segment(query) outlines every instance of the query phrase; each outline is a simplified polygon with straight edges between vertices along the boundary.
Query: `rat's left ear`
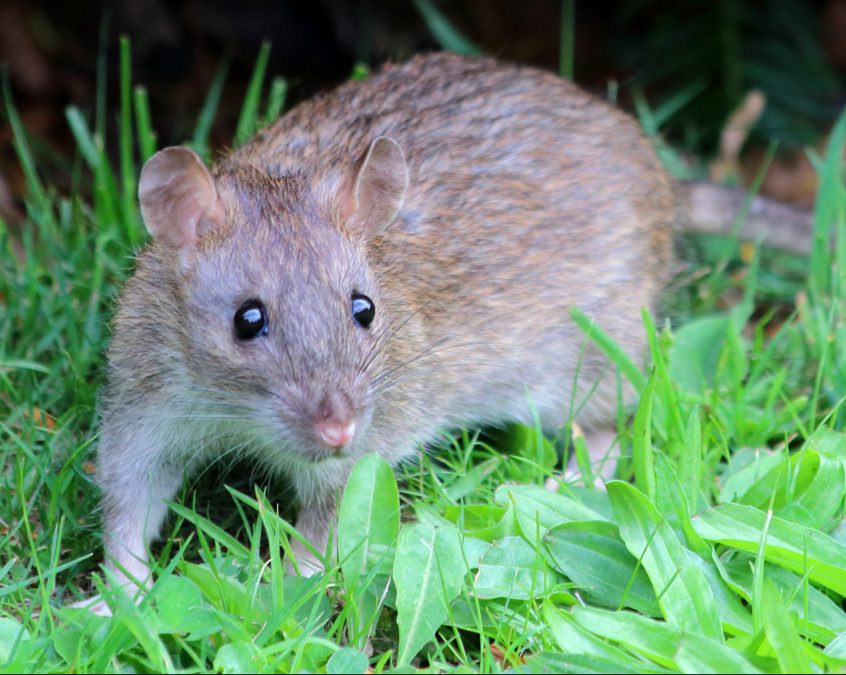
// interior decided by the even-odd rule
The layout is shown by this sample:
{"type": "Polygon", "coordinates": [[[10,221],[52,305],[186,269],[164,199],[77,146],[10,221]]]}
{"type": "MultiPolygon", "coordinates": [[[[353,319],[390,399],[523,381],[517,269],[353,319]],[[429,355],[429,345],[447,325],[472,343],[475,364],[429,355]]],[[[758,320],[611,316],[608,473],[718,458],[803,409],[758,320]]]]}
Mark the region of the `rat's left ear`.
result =
{"type": "Polygon", "coordinates": [[[398,143],[390,137],[382,136],[373,141],[364,155],[356,164],[358,168],[352,190],[350,215],[369,230],[374,231],[389,225],[395,218],[403,203],[409,180],[408,171],[403,152],[398,143]]]}

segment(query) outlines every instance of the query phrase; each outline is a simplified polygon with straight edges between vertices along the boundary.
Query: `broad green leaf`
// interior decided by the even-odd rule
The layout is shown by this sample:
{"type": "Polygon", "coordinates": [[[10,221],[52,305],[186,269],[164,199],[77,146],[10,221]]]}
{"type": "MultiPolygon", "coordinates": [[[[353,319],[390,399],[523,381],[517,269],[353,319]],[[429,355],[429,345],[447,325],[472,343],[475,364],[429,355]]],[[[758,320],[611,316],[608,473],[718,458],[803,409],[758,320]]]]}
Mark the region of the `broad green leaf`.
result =
{"type": "Polygon", "coordinates": [[[811,436],[806,443],[805,447],[817,450],[819,453],[834,457],[839,457],[842,461],[846,461],[846,433],[832,430],[825,427],[819,427],[811,436]]]}
{"type": "Polygon", "coordinates": [[[678,668],[685,673],[757,673],[761,672],[758,668],[737,651],[727,647],[723,644],[715,643],[702,636],[689,634],[684,634],[679,639],[675,658],[678,668]]]}
{"type": "Polygon", "coordinates": [[[186,577],[178,577],[172,575],[158,582],[159,589],[156,596],[155,608],[159,617],[158,629],[160,633],[188,633],[202,629],[204,625],[212,621],[216,627],[218,622],[212,620],[210,613],[202,611],[206,606],[202,593],[196,584],[186,577]]]}
{"type": "Polygon", "coordinates": [[[563,490],[563,494],[574,499],[594,512],[600,515],[601,520],[613,521],[613,510],[608,495],[606,491],[577,485],[567,485],[563,490]]]}
{"type": "Polygon", "coordinates": [[[547,627],[560,650],[564,653],[599,657],[616,663],[622,668],[626,668],[638,672],[664,672],[661,668],[649,663],[634,658],[627,653],[594,635],[577,624],[569,612],[563,612],[555,607],[551,602],[547,601],[543,607],[543,614],[547,627]]]}
{"type": "Polygon", "coordinates": [[[457,525],[468,536],[474,537],[489,542],[506,537],[519,534],[515,517],[513,506],[477,505],[455,505],[449,504],[444,509],[444,516],[451,522],[457,525]]]}
{"type": "Polygon", "coordinates": [[[684,493],[681,483],[669,462],[664,456],[659,455],[655,464],[655,473],[657,481],[656,503],[660,511],[671,523],[675,527],[681,530],[686,545],[705,559],[709,557],[712,547],[700,537],[692,527],[690,516],[688,496],[684,493]]]}
{"type": "Polygon", "coordinates": [[[713,595],[707,581],[697,567],[688,559],[688,550],[682,546],[672,529],[648,499],[634,487],[620,481],[612,481],[607,484],[607,488],[621,536],[631,554],[640,560],[649,577],[658,598],[658,602],[667,621],[692,633],[700,634],[716,641],[723,641],[723,634],[713,595]]]}
{"type": "Polygon", "coordinates": [[[700,393],[713,385],[714,377],[717,372],[725,336],[730,324],[730,318],[724,315],[714,315],[695,318],[674,331],[673,340],[669,355],[669,374],[672,381],[680,388],[693,393],[700,393]]]}
{"type": "MultiPolygon", "coordinates": [[[[812,479],[799,497],[795,505],[807,511],[813,518],[809,525],[825,530],[829,530],[836,520],[843,516],[843,503],[846,496],[846,466],[842,460],[821,454],[817,458],[818,464],[817,469],[812,479]]],[[[793,505],[789,504],[780,516],[792,520],[790,510],[793,505]]],[[[801,454],[811,454],[807,451],[801,454]]]]}
{"type": "Polygon", "coordinates": [[[750,487],[779,465],[784,463],[785,459],[783,452],[774,454],[768,451],[741,449],[732,455],[726,471],[721,478],[722,489],[717,498],[718,503],[726,503],[739,500],[746,494],[750,487]]]}
{"type": "Polygon", "coordinates": [[[535,466],[539,466],[552,470],[556,467],[559,457],[554,445],[545,435],[539,423],[535,426],[523,424],[509,424],[503,435],[504,447],[509,448],[511,452],[531,460],[535,466]]]}
{"type": "MultiPolygon", "coordinates": [[[[51,637],[52,643],[57,652],[69,665],[81,661],[91,661],[95,652],[101,647],[105,636],[109,630],[110,618],[97,615],[84,609],[67,608],[62,611],[63,622],[56,627],[51,637]]],[[[5,660],[2,651],[4,645],[12,646],[13,642],[8,641],[0,628],[0,664],[5,660]]]]}
{"type": "Polygon", "coordinates": [[[519,600],[528,600],[545,594],[549,589],[563,581],[556,573],[548,568],[544,559],[538,555],[536,550],[521,537],[509,537],[493,542],[481,559],[472,592],[479,599],[500,598],[509,598],[519,600]]]}
{"type": "Polygon", "coordinates": [[[753,623],[751,614],[731,587],[726,583],[715,561],[715,556],[712,549],[711,562],[692,552],[688,552],[688,558],[702,573],[711,588],[717,610],[725,632],[735,635],[751,635],[753,631],[753,623]]]}
{"type": "Polygon", "coordinates": [[[4,617],[0,617],[0,666],[10,659],[13,649],[20,643],[24,643],[30,639],[30,635],[24,626],[10,618],[4,617]]]}
{"type": "Polygon", "coordinates": [[[470,470],[465,473],[455,474],[444,488],[444,493],[447,498],[455,502],[466,497],[478,489],[481,484],[502,464],[502,459],[498,457],[494,457],[488,459],[477,465],[473,466],[470,470]]]}
{"type": "Polygon", "coordinates": [[[574,620],[584,629],[603,638],[622,644],[667,668],[686,672],[743,673],[759,672],[743,656],[720,641],[687,632],[675,626],[626,611],[615,612],[577,606],[573,611],[574,620]]]}
{"type": "Polygon", "coordinates": [[[397,595],[397,621],[399,628],[398,666],[407,665],[426,643],[433,639],[437,630],[447,618],[450,605],[463,588],[465,569],[458,533],[453,526],[435,527],[420,522],[403,528],[399,536],[393,574],[397,595]]]}
{"type": "Polygon", "coordinates": [[[478,568],[482,557],[491,546],[487,541],[470,536],[465,535],[461,537],[462,548],[465,560],[468,566],[472,570],[478,568]]]}
{"type": "Polygon", "coordinates": [[[619,532],[613,524],[599,521],[565,523],[548,531],[545,540],[550,562],[576,584],[589,602],[612,609],[629,607],[651,616],[660,616],[661,612],[648,576],[628,550],[620,537],[619,532]]]}
{"type": "Polygon", "coordinates": [[[782,460],[751,485],[737,501],[761,509],[767,509],[771,503],[777,516],[817,529],[829,529],[834,519],[842,513],[842,504],[846,489],[846,468],[841,460],[806,448],[790,457],[782,454],[782,460]]]}
{"type": "Polygon", "coordinates": [[[389,583],[389,576],[382,572],[389,570],[390,560],[399,531],[400,512],[397,485],[390,465],[380,455],[368,454],[358,460],[352,471],[345,488],[339,509],[337,536],[340,564],[348,597],[355,599],[358,612],[351,639],[362,648],[370,629],[375,623],[379,600],[389,583]]]}
{"type": "Polygon", "coordinates": [[[266,661],[260,651],[250,641],[239,641],[223,645],[218,651],[213,662],[215,671],[226,674],[251,673],[262,672],[263,667],[266,667],[266,661]]]}
{"type": "MultiPolygon", "coordinates": [[[[764,548],[764,555],[766,560],[801,574],[808,573],[811,580],[833,590],[841,595],[846,595],[846,547],[820,531],[807,528],[774,516],[769,523],[768,533],[764,548]]],[[[704,512],[693,519],[694,527],[701,536],[710,541],[716,541],[752,553],[757,552],[767,514],[750,506],[735,504],[723,504],[704,512]]]]}
{"type": "MultiPolygon", "coordinates": [[[[490,504],[447,504],[444,508],[444,517],[450,522],[458,526],[461,531],[466,533],[487,530],[496,526],[508,510],[508,506],[494,506],[490,504]]],[[[472,536],[479,537],[478,533],[472,536]]]]}
{"type": "Polygon", "coordinates": [[[326,665],[326,669],[327,673],[335,673],[341,675],[354,675],[366,673],[369,664],[367,656],[359,650],[347,647],[344,647],[335,652],[329,659],[326,665]]]}
{"type": "Polygon", "coordinates": [[[573,498],[562,494],[552,492],[540,486],[532,485],[503,485],[496,490],[494,497],[496,503],[502,505],[513,504],[516,517],[522,536],[535,547],[542,545],[542,538],[548,529],[566,522],[577,521],[604,520],[602,515],[573,498]]]}
{"type": "Polygon", "coordinates": [[[844,630],[828,645],[824,651],[826,655],[836,658],[846,660],[846,630],[844,630]]]}
{"type": "MultiPolygon", "coordinates": [[[[797,574],[778,566],[766,563],[764,569],[764,578],[777,589],[781,597],[789,600],[788,608],[796,616],[800,631],[815,641],[824,644],[829,644],[839,632],[846,631],[846,613],[831,599],[797,574]]],[[[751,601],[753,593],[753,559],[745,554],[734,554],[733,559],[721,563],[721,572],[734,591],[747,602],[751,601]]]]}
{"type": "Polygon", "coordinates": [[[212,606],[224,609],[228,612],[241,616],[258,619],[257,608],[252,606],[250,596],[245,586],[235,579],[227,576],[214,574],[207,566],[181,561],[179,567],[184,576],[195,584],[209,601],[212,606]]]}

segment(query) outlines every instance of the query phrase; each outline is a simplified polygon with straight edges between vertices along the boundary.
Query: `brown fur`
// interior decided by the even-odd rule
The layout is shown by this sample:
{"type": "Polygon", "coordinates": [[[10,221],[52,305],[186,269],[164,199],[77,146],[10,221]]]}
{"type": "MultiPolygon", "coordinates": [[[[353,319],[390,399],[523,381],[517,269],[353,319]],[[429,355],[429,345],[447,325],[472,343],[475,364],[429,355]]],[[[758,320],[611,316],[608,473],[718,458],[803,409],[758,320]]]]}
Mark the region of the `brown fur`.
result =
{"type": "MultiPolygon", "coordinates": [[[[212,172],[224,220],[191,244],[182,236],[161,236],[139,256],[136,273],[123,293],[115,323],[100,450],[100,482],[104,492],[108,553],[133,575],[143,577],[144,548],[157,533],[165,511],[161,500],[172,497],[183,473],[199,460],[230,451],[250,452],[258,461],[293,472],[304,507],[299,526],[321,548],[331,522],[334,496],[358,456],[377,451],[395,463],[443,431],[456,426],[530,420],[535,409],[545,427],[556,429],[578,409],[577,420],[587,427],[611,423],[617,403],[617,383],[606,362],[568,318],[571,307],[580,307],[640,362],[646,350],[640,309],[653,308],[671,266],[671,238],[677,210],[675,191],[635,120],[552,74],[482,59],[437,54],[422,56],[303,103],[216,166],[212,172]],[[357,428],[354,441],[338,455],[314,442],[313,425],[329,404],[354,410],[357,428]],[[233,337],[232,318],[242,301],[261,298],[271,316],[268,336],[243,343],[233,337]],[[366,331],[351,320],[350,292],[363,292],[375,301],[377,319],[366,331]],[[383,145],[368,171],[361,169],[372,142],[382,136],[395,140],[402,153],[383,145]],[[407,168],[407,189],[399,184],[402,154],[407,168]],[[402,206],[394,219],[391,198],[400,194],[402,206]]],[[[158,214],[168,210],[152,193],[150,207],[158,214]]]]}

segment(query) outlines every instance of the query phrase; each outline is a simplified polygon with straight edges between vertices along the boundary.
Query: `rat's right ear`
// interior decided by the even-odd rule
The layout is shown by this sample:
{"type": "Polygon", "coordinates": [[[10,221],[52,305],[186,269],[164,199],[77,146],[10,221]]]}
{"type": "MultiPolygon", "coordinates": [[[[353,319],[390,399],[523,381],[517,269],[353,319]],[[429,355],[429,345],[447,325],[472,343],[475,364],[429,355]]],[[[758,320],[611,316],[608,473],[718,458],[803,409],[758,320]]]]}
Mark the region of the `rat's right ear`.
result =
{"type": "Polygon", "coordinates": [[[168,248],[184,253],[193,248],[198,237],[223,223],[223,211],[214,182],[208,170],[195,152],[185,147],[169,147],[154,154],[145,164],[141,173],[138,192],[141,211],[146,227],[155,240],[168,248]]]}

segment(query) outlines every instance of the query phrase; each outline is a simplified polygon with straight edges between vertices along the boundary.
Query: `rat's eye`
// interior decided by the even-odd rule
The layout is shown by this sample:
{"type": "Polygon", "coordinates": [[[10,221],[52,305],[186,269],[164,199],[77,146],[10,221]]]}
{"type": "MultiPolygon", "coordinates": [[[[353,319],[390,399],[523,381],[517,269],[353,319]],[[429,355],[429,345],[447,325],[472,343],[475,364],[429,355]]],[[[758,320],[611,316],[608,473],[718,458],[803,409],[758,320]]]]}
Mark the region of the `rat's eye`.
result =
{"type": "Polygon", "coordinates": [[[359,293],[352,293],[352,310],[354,319],[361,327],[366,328],[371,324],[375,316],[375,305],[369,297],[359,293]]]}
{"type": "Polygon", "coordinates": [[[256,300],[248,300],[241,305],[234,315],[234,324],[236,336],[242,340],[247,340],[255,338],[261,335],[266,335],[268,331],[268,321],[266,309],[260,301],[256,300]]]}

